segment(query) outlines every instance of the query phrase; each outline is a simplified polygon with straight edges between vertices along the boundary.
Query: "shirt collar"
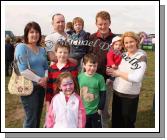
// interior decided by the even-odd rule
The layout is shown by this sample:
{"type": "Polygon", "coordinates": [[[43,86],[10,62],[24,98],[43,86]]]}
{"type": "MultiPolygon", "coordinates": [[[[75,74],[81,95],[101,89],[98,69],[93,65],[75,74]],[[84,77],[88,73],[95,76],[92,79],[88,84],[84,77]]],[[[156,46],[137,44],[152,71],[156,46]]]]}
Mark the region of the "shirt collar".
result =
{"type": "MultiPolygon", "coordinates": [[[[98,38],[102,38],[102,36],[100,32],[98,31],[97,30],[96,35],[98,38]]],[[[109,30],[109,34],[105,39],[112,36],[113,34],[111,31],[110,27],[109,30]]]]}

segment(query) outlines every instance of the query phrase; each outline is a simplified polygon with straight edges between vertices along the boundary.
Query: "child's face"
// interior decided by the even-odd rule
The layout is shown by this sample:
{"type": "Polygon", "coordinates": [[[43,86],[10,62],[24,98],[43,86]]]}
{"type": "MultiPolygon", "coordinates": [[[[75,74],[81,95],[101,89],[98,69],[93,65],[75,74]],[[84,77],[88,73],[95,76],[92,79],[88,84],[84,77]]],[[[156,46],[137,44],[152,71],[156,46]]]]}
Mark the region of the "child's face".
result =
{"type": "Polygon", "coordinates": [[[96,73],[98,64],[96,62],[95,64],[91,63],[88,61],[87,63],[83,65],[84,68],[87,75],[94,75],[96,73]]]}
{"type": "Polygon", "coordinates": [[[77,21],[74,25],[74,31],[75,29],[76,33],[79,33],[83,28],[83,27],[82,23],[78,22],[77,21]]]}
{"type": "Polygon", "coordinates": [[[116,41],[113,46],[113,49],[116,50],[120,51],[122,48],[122,46],[121,41],[116,41]]]}
{"type": "Polygon", "coordinates": [[[72,79],[70,78],[72,77],[66,77],[68,78],[64,78],[61,82],[60,88],[65,95],[71,95],[73,93],[74,89],[74,83],[72,79]]]}
{"type": "Polygon", "coordinates": [[[59,47],[55,53],[55,54],[57,58],[57,60],[62,62],[67,61],[67,60],[69,56],[69,52],[67,48],[63,47],[59,47]]]}

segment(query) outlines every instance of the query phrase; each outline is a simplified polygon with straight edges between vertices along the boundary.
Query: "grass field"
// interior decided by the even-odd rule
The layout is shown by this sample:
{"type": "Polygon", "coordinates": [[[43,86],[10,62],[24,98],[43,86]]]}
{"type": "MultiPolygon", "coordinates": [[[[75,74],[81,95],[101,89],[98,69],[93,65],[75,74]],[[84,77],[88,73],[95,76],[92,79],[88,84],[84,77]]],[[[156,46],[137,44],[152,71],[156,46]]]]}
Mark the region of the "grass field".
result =
{"type": "MultiPolygon", "coordinates": [[[[155,56],[154,52],[150,51],[147,51],[148,59],[148,66],[144,79],[139,100],[138,112],[137,116],[136,127],[139,128],[154,128],[155,126],[155,115],[153,111],[152,112],[153,98],[155,91],[155,74],[154,76],[155,68],[155,56]]],[[[9,79],[9,77],[6,77],[5,80],[5,127],[8,128],[21,128],[23,123],[24,114],[22,106],[19,97],[15,95],[10,95],[8,92],[7,87],[9,79]]],[[[43,125],[45,113],[43,110],[43,113],[41,123],[41,128],[43,125]]]]}

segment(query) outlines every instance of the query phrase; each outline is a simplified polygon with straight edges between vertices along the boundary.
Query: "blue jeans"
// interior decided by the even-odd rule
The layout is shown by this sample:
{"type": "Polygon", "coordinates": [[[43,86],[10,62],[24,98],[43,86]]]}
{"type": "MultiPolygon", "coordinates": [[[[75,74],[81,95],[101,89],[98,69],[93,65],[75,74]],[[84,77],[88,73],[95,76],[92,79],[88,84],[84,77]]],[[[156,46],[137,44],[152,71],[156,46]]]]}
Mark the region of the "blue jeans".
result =
{"type": "Polygon", "coordinates": [[[24,108],[25,113],[25,117],[23,125],[24,128],[39,128],[40,126],[40,122],[43,106],[45,94],[45,89],[43,87],[39,86],[34,86],[34,89],[31,95],[27,96],[21,96],[21,100],[24,108]]]}

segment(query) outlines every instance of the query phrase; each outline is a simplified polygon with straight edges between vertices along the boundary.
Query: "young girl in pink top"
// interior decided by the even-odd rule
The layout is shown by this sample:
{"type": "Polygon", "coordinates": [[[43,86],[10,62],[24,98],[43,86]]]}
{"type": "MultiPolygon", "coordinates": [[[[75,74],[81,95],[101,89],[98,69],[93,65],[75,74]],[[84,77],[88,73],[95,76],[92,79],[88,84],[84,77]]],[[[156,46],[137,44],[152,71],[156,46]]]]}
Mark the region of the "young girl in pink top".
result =
{"type": "Polygon", "coordinates": [[[84,128],[85,126],[86,118],[86,114],[85,109],[83,105],[82,101],[80,97],[76,92],[75,89],[76,85],[70,72],[62,72],[58,77],[58,81],[59,93],[54,96],[51,102],[47,115],[45,123],[46,128],[84,128]]]}

